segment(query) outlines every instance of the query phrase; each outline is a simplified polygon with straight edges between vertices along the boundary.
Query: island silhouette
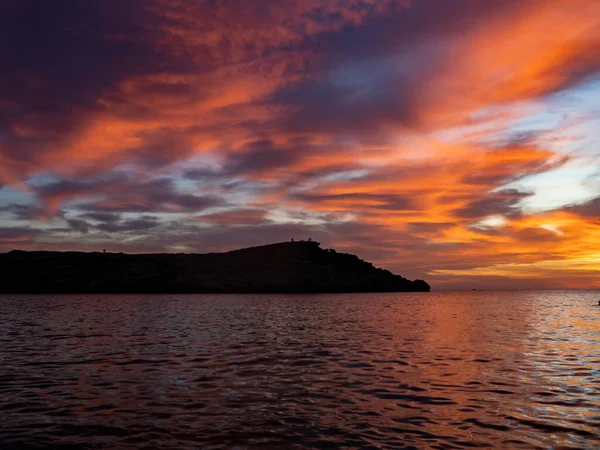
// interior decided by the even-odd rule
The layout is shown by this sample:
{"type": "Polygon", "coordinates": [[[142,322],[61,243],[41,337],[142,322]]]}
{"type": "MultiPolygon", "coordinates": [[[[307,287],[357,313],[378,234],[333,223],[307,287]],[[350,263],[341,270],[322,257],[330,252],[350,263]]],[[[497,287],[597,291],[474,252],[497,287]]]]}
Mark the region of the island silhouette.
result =
{"type": "Polygon", "coordinates": [[[0,255],[0,292],[5,293],[333,293],[356,292],[429,292],[431,287],[423,280],[412,281],[383,269],[378,268],[354,255],[321,248],[318,242],[309,240],[278,243],[220,253],[196,254],[133,254],[98,252],[13,251],[0,255]]]}

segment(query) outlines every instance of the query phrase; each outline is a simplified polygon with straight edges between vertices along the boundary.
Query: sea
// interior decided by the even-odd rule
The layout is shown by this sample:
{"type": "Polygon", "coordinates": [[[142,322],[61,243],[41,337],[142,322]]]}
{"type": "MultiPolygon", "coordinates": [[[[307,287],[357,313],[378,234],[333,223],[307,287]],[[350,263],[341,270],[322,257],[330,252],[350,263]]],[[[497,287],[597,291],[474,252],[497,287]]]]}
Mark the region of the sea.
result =
{"type": "Polygon", "coordinates": [[[474,448],[525,449],[600,449],[600,291],[435,291],[430,293],[293,295],[0,295],[0,449],[451,449],[474,448]]]}

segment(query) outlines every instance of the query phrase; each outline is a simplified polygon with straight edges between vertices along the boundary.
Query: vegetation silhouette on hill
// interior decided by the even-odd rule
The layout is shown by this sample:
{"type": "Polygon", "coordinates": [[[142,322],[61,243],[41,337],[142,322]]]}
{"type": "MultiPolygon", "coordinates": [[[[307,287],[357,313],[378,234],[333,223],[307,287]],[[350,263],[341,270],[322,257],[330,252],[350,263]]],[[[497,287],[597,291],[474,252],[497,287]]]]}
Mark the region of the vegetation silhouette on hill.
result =
{"type": "Polygon", "coordinates": [[[431,287],[423,280],[411,281],[383,269],[377,268],[353,255],[320,248],[320,243],[313,241],[297,241],[272,244],[221,253],[197,254],[143,254],[60,252],[28,252],[16,250],[0,255],[0,292],[7,293],[322,293],[345,292],[427,292],[431,287]]]}

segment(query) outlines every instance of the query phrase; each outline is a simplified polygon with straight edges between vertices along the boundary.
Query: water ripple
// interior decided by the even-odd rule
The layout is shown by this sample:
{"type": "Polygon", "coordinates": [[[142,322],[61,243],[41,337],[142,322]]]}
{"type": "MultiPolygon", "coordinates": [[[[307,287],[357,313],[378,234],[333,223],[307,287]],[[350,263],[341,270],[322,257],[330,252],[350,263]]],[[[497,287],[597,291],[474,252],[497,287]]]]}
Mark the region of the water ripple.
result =
{"type": "Polygon", "coordinates": [[[563,449],[600,448],[600,367],[600,310],[591,306],[597,301],[595,292],[464,292],[460,293],[294,296],[0,296],[0,448],[87,448],[193,448],[222,449],[293,448],[450,449],[454,448],[563,449]]]}

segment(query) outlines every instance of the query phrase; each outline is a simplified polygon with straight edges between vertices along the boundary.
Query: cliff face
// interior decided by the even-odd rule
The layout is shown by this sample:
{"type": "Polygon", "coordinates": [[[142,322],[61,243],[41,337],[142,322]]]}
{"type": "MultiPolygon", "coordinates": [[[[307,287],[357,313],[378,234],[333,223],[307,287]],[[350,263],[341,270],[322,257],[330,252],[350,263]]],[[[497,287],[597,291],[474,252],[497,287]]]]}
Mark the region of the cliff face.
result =
{"type": "Polygon", "coordinates": [[[431,287],[423,280],[411,281],[361,260],[356,256],[323,249],[316,242],[301,241],[281,243],[223,253],[201,254],[133,254],[58,252],[31,252],[15,251],[0,255],[0,292],[7,293],[274,293],[329,292],[427,292],[431,287]]]}

